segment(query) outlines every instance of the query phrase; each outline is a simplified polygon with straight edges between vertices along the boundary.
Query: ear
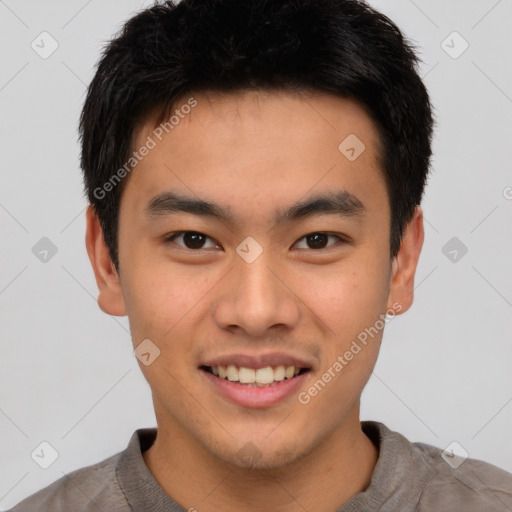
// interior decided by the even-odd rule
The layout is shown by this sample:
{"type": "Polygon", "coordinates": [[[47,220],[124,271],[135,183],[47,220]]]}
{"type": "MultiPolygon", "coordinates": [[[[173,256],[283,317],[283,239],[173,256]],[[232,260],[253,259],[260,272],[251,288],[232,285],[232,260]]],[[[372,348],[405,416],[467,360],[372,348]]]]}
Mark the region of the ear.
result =
{"type": "Polygon", "coordinates": [[[392,275],[390,285],[390,290],[388,300],[388,308],[395,309],[397,314],[401,314],[408,310],[413,303],[414,295],[414,279],[417,266],[424,239],[423,213],[421,207],[417,206],[415,212],[404,233],[399,251],[392,263],[392,275]],[[401,309],[393,308],[392,305],[397,302],[401,305],[401,309]]]}
{"type": "Polygon", "coordinates": [[[105,243],[101,226],[98,218],[93,206],[89,205],[86,212],[86,246],[88,254],[95,276],[96,281],[99,291],[98,300],[98,304],[101,310],[109,315],[122,316],[126,315],[126,308],[121,286],[119,276],[111,259],[109,251],[105,243]]]}

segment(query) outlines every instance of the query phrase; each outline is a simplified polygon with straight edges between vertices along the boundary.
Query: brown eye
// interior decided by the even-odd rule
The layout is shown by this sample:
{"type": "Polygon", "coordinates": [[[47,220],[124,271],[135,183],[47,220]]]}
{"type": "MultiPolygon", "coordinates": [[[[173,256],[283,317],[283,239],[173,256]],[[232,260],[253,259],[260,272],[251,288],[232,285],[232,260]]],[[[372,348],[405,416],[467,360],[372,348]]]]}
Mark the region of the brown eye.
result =
{"type": "Polygon", "coordinates": [[[185,232],[179,232],[172,235],[165,240],[169,242],[174,242],[179,245],[188,249],[195,250],[209,248],[213,247],[214,248],[219,246],[213,242],[213,240],[209,237],[201,233],[192,231],[185,232]],[[207,241],[210,241],[210,245],[208,247],[207,241]],[[181,240],[181,243],[177,242],[177,240],[181,240]]]}
{"type": "Polygon", "coordinates": [[[315,233],[313,234],[307,235],[306,240],[306,242],[310,248],[315,249],[323,248],[327,245],[328,241],[328,235],[321,233],[315,233]]]}
{"type": "Polygon", "coordinates": [[[320,232],[316,232],[303,236],[296,244],[296,248],[303,249],[310,249],[317,250],[327,248],[333,245],[338,241],[344,242],[345,240],[340,236],[332,234],[320,232]],[[329,243],[329,239],[334,240],[334,242],[329,243]],[[301,248],[298,246],[302,244],[301,248]]]}
{"type": "Polygon", "coordinates": [[[202,248],[206,240],[206,236],[199,233],[192,232],[188,232],[183,234],[183,241],[186,247],[192,249],[197,249],[202,248]]]}

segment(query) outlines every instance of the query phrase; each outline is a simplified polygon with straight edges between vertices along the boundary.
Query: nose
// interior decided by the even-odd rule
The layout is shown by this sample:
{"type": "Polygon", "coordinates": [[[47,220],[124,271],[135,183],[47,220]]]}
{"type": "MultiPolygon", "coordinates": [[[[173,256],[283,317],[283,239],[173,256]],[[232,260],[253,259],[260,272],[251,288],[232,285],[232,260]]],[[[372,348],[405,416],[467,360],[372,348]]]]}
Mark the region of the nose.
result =
{"type": "Polygon", "coordinates": [[[221,329],[236,330],[243,330],[248,337],[261,337],[276,329],[290,329],[296,326],[300,318],[299,298],[294,294],[292,284],[288,282],[284,271],[270,261],[265,252],[255,261],[248,263],[241,258],[234,262],[235,267],[227,276],[219,295],[213,305],[213,315],[216,323],[221,329]]]}

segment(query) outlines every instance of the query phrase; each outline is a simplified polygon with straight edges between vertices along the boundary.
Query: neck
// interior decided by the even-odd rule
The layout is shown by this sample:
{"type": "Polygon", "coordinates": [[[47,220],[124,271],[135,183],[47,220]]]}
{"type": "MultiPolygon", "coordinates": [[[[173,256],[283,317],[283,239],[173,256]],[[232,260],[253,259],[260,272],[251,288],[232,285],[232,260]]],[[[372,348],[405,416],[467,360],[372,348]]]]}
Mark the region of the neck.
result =
{"type": "Polygon", "coordinates": [[[186,509],[207,512],[222,510],[226,512],[244,511],[253,512],[271,509],[275,512],[291,511],[330,512],[336,510],[358,493],[367,488],[378,457],[378,450],[361,429],[358,414],[352,419],[348,418],[332,435],[300,459],[285,467],[269,469],[244,469],[227,464],[207,451],[184,432],[170,429],[162,430],[159,426],[157,438],[151,448],[143,453],[144,460],[155,479],[167,494],[186,509]]]}

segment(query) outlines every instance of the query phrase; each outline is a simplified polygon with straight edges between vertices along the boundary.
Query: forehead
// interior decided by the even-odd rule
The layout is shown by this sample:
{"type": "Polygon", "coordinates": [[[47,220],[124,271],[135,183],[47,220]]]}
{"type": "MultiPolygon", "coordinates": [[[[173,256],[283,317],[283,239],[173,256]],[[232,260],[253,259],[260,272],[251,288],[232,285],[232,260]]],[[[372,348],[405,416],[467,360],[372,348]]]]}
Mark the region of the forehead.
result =
{"type": "Polygon", "coordinates": [[[240,137],[247,133],[253,134],[262,129],[278,132],[284,125],[288,129],[279,135],[285,141],[287,133],[291,136],[298,134],[304,136],[305,127],[310,138],[323,137],[329,131],[338,136],[346,132],[358,134],[370,144],[379,145],[379,140],[375,124],[364,106],[355,100],[323,92],[298,92],[282,89],[258,89],[260,90],[226,92],[206,91],[183,95],[174,101],[172,110],[159,125],[155,120],[161,112],[154,110],[150,113],[144,123],[135,132],[135,145],[143,143],[145,136],[155,130],[160,131],[163,137],[171,133],[180,138],[187,125],[188,130],[205,131],[213,129],[215,135],[228,138],[240,137]]]}
{"type": "Polygon", "coordinates": [[[271,91],[265,90],[227,93],[207,92],[185,95],[175,102],[172,113],[161,124],[157,124],[154,117],[148,119],[135,134],[133,147],[135,151],[151,142],[152,148],[131,173],[125,192],[133,206],[142,210],[150,199],[165,189],[183,192],[225,204],[236,203],[247,208],[259,202],[260,207],[296,202],[303,196],[333,187],[346,189],[355,194],[387,196],[380,164],[380,143],[376,126],[364,109],[356,101],[324,93],[297,93],[289,91],[271,91]]]}

